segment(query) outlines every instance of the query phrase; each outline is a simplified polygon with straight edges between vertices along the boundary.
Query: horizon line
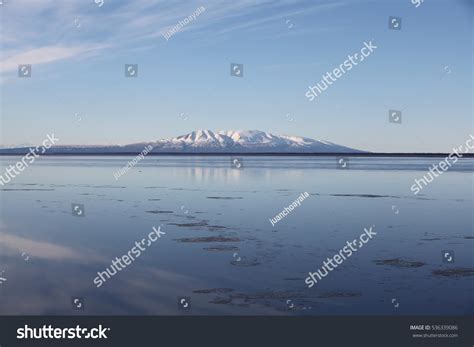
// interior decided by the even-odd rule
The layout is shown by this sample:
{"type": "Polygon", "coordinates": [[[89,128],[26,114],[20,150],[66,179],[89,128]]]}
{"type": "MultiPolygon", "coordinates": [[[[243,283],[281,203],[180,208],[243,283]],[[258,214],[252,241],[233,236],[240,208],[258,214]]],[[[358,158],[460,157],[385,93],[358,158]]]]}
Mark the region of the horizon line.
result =
{"type": "MultiPolygon", "coordinates": [[[[389,152],[366,152],[360,153],[350,152],[316,152],[312,153],[272,152],[256,152],[252,153],[246,152],[224,152],[220,153],[216,152],[191,152],[187,153],[179,152],[170,152],[154,153],[150,152],[145,156],[232,156],[230,157],[237,156],[323,156],[327,157],[331,156],[342,157],[420,157],[443,157],[448,156],[452,153],[444,153],[440,152],[436,153],[416,152],[410,152],[406,153],[398,152],[393,153],[389,152]]],[[[40,156],[136,156],[142,153],[140,152],[74,152],[64,153],[60,152],[58,153],[45,153],[40,156]]],[[[0,156],[16,156],[25,155],[30,152],[23,152],[19,153],[0,153],[0,156]]],[[[462,157],[474,158],[474,153],[463,153],[462,157]]]]}

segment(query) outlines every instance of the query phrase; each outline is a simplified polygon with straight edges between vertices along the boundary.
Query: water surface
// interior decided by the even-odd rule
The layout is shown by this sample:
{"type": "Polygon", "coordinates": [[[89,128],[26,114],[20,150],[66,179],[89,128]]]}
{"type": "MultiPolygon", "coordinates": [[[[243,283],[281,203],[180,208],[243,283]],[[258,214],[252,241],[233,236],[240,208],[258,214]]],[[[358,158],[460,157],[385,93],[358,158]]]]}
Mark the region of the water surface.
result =
{"type": "MultiPolygon", "coordinates": [[[[232,169],[230,157],[199,157],[149,156],[116,181],[113,175],[133,157],[42,157],[22,173],[0,189],[0,270],[7,281],[0,283],[0,314],[143,314],[158,315],[195,314],[269,315],[374,314],[472,314],[473,264],[473,159],[462,159],[415,196],[410,190],[415,179],[423,176],[431,164],[438,162],[443,158],[349,158],[349,169],[337,169],[336,157],[243,157],[243,169],[232,169]],[[332,256],[371,225],[375,225],[376,237],[311,289],[303,282],[309,271],[316,271],[325,259],[332,256]],[[142,255],[99,288],[92,282],[98,271],[104,271],[114,259],[126,253],[155,226],[167,233],[148,248],[142,255]],[[269,221],[304,192],[310,193],[301,205],[273,227],[269,221]],[[179,310],[177,300],[182,296],[191,298],[191,312],[179,310]],[[85,299],[85,310],[73,310],[70,299],[77,296],[85,299]],[[84,204],[85,217],[72,215],[72,203],[84,204]],[[454,263],[443,263],[442,253],[447,250],[455,254],[454,263]]],[[[0,173],[20,157],[0,157],[0,173]]]]}

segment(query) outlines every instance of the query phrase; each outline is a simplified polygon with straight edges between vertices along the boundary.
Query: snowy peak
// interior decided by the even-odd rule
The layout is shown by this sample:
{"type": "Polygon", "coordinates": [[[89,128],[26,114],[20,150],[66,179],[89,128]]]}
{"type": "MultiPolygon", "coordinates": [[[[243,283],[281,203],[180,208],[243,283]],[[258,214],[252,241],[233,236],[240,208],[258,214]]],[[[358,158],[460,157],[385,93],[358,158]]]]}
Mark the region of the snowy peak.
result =
{"type": "Polygon", "coordinates": [[[209,130],[199,130],[189,133],[189,134],[178,137],[178,139],[182,139],[186,142],[208,142],[216,139],[215,133],[209,130]]]}
{"type": "Polygon", "coordinates": [[[273,135],[262,131],[254,130],[230,130],[226,131],[219,131],[219,134],[227,136],[232,139],[235,143],[244,144],[267,143],[271,142],[271,141],[277,139],[273,135]]]}
{"type": "Polygon", "coordinates": [[[319,152],[323,153],[350,152],[360,152],[360,151],[328,142],[301,137],[285,135],[281,136],[258,130],[223,130],[216,132],[209,130],[200,130],[202,129],[167,140],[161,140],[153,144],[154,146],[154,152],[211,152],[270,153],[276,153],[280,152],[285,153],[304,153],[319,152]]]}
{"type": "Polygon", "coordinates": [[[185,135],[179,136],[168,141],[174,144],[191,146],[198,147],[204,147],[208,146],[215,147],[225,147],[232,144],[232,140],[227,137],[228,136],[221,135],[210,130],[197,130],[185,135]]]}

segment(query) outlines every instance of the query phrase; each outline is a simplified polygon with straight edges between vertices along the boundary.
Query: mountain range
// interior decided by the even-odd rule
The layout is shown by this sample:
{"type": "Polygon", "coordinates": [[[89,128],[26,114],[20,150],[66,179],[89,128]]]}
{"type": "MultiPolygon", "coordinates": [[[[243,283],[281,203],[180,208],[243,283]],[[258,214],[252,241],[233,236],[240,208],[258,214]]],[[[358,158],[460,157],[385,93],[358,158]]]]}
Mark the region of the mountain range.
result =
{"type": "MultiPolygon", "coordinates": [[[[150,153],[362,153],[362,151],[326,141],[297,136],[275,135],[267,132],[256,130],[231,130],[214,132],[210,130],[198,130],[190,133],[169,139],[165,139],[152,142],[146,142],[123,145],[56,145],[48,150],[46,154],[87,154],[102,153],[106,154],[123,153],[139,153],[149,145],[153,147],[150,153]]],[[[30,147],[0,148],[0,154],[24,154],[28,152],[30,147]]]]}

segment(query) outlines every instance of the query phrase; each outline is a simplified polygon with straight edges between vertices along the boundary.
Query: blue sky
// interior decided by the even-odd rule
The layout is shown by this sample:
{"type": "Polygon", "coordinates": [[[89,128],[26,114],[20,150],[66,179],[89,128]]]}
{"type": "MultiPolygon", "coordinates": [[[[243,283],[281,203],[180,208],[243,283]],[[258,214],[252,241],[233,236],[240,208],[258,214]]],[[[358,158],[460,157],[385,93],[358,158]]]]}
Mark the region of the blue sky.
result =
{"type": "Polygon", "coordinates": [[[257,129],[275,133],[310,137],[370,151],[403,152],[447,152],[465,141],[473,131],[473,84],[472,66],[473,6],[470,0],[426,0],[417,8],[410,0],[372,1],[365,0],[253,1],[197,1],[105,0],[101,7],[92,0],[4,0],[0,6],[1,26],[0,37],[1,145],[41,143],[49,132],[61,139],[60,144],[124,144],[177,136],[198,129],[257,129]],[[338,80],[311,103],[305,96],[307,87],[321,81],[322,75],[340,65],[351,54],[359,51],[370,39],[378,48],[372,55],[338,80]],[[161,34],[201,6],[206,10],[167,41],[161,34]],[[244,78],[230,77],[230,63],[244,63],[244,78]],[[402,110],[402,125],[388,123],[388,109],[402,110]],[[127,63],[138,64],[138,78],[124,78],[124,67],[127,63]],[[388,30],[388,16],[402,17],[402,30],[388,30]],[[18,64],[32,64],[32,77],[18,78],[18,64]]]}

